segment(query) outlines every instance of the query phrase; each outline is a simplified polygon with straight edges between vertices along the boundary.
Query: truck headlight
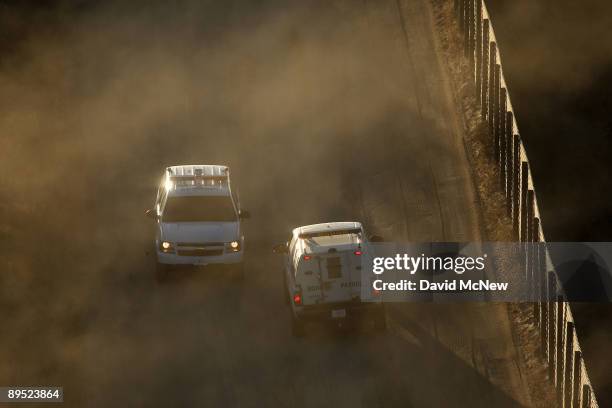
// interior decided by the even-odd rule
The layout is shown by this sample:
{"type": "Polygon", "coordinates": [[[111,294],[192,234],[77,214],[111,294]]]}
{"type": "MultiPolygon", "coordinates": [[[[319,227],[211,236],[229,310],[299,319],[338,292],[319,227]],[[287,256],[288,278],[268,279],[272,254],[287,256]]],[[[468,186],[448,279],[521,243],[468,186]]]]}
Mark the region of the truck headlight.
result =
{"type": "Polygon", "coordinates": [[[241,248],[240,243],[239,241],[231,241],[228,245],[230,250],[233,252],[239,252],[241,248]]]}
{"type": "Polygon", "coordinates": [[[161,252],[166,253],[173,253],[174,251],[174,247],[172,243],[171,242],[163,241],[160,244],[159,248],[161,252]]]}

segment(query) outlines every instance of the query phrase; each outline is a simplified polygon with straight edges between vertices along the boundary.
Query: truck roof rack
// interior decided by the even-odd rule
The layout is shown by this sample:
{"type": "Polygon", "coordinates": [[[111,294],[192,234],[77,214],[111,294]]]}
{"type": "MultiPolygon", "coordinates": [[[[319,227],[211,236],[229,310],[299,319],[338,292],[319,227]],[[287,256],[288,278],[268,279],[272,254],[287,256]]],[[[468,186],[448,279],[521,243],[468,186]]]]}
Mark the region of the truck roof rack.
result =
{"type": "Polygon", "coordinates": [[[173,188],[192,188],[196,187],[223,188],[229,187],[229,169],[227,166],[215,165],[181,165],[177,166],[172,166],[167,168],[166,182],[173,188]]]}

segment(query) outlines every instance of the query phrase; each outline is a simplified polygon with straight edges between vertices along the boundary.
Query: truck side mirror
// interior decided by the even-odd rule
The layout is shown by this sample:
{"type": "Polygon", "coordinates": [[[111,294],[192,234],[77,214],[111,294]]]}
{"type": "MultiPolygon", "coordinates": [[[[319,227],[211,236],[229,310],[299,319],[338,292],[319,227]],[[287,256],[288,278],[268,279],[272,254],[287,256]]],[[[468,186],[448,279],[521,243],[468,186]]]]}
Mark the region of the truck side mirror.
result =
{"type": "Polygon", "coordinates": [[[278,244],[273,247],[273,253],[280,254],[284,254],[288,253],[288,247],[287,243],[281,243],[283,244],[278,244]]]}
{"type": "Polygon", "coordinates": [[[381,236],[377,235],[373,235],[369,237],[369,241],[372,242],[376,243],[377,242],[384,242],[384,238],[381,236]]]}

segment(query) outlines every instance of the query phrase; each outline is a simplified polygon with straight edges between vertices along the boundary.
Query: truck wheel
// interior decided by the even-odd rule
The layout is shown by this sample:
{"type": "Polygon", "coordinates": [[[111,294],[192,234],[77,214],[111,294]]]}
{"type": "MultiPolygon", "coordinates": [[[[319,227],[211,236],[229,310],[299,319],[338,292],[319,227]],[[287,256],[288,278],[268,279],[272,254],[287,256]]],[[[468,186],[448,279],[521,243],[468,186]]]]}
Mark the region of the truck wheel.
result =
{"type": "Polygon", "coordinates": [[[384,308],[383,310],[377,313],[376,314],[374,318],[374,326],[376,330],[381,331],[385,331],[387,328],[386,314],[384,308]]]}
{"type": "Polygon", "coordinates": [[[305,335],[305,331],[303,322],[301,321],[292,314],[291,327],[292,331],[292,335],[297,338],[303,337],[305,335]]]}
{"type": "Polygon", "coordinates": [[[168,279],[168,266],[164,264],[158,263],[156,263],[156,281],[161,284],[165,283],[168,279]]]}

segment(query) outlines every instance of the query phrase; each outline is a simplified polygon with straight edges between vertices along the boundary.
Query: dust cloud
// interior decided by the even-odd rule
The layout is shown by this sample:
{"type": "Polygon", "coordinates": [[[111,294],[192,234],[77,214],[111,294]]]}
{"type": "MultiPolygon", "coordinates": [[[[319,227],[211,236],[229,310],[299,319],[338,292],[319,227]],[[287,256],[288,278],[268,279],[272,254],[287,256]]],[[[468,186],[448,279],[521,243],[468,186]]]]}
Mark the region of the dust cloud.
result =
{"type": "MultiPolygon", "coordinates": [[[[232,350],[201,356],[202,351],[219,349],[234,333],[221,333],[218,327],[238,295],[221,284],[207,282],[206,287],[179,285],[165,291],[152,284],[151,227],[142,212],[151,205],[163,166],[190,162],[229,164],[244,207],[255,213],[246,233],[262,248],[285,238],[291,226],[348,217],[346,180],[360,175],[362,155],[379,151],[380,163],[395,160],[379,147],[388,141],[384,126],[402,116],[404,125],[395,124],[394,134],[418,130],[413,105],[404,98],[408,85],[388,80],[379,72],[379,63],[390,51],[384,47],[383,34],[368,25],[367,14],[352,2],[234,1],[125,2],[5,2],[0,9],[3,34],[0,64],[0,305],[3,317],[0,366],[0,384],[62,384],[68,391],[68,405],[107,406],[112,396],[129,404],[174,403],[177,397],[161,390],[162,384],[184,384],[183,403],[226,398],[212,386],[193,392],[192,382],[224,375],[214,370],[232,350]],[[189,360],[196,355],[213,361],[208,368],[189,360]],[[196,310],[200,314],[192,321],[187,317],[196,310]],[[218,293],[228,294],[222,303],[218,293]]],[[[257,345],[256,327],[250,327],[250,341],[238,341],[237,348],[257,345]]],[[[257,300],[249,314],[262,315],[267,301],[257,300]]],[[[403,77],[402,67],[387,67],[389,78],[403,77]]],[[[280,268],[266,257],[263,269],[280,268]]],[[[264,297],[274,298],[276,292],[263,287],[264,297]]]]}

